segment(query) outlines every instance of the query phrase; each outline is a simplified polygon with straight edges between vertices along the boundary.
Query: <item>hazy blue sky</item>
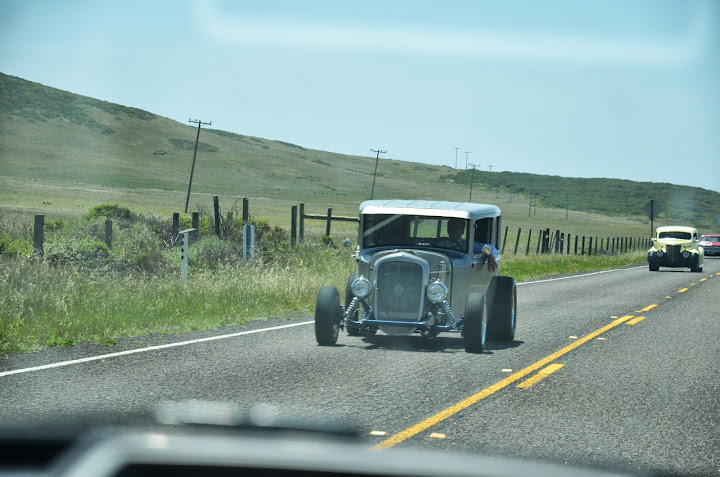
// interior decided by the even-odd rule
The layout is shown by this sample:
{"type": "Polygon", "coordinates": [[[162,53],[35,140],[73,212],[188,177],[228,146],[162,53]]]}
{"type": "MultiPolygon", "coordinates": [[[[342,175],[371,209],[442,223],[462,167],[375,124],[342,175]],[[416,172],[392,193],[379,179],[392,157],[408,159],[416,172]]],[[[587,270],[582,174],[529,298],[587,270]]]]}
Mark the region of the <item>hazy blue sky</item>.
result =
{"type": "Polygon", "coordinates": [[[720,192],[720,2],[711,0],[636,0],[370,1],[70,1],[0,0],[0,71],[68,91],[147,110],[185,123],[190,117],[213,122],[213,128],[295,143],[310,148],[370,156],[370,148],[387,150],[382,157],[455,166],[455,147],[459,147],[458,166],[464,168],[467,150],[469,162],[494,169],[578,177],[609,177],[692,185],[720,192]]]}

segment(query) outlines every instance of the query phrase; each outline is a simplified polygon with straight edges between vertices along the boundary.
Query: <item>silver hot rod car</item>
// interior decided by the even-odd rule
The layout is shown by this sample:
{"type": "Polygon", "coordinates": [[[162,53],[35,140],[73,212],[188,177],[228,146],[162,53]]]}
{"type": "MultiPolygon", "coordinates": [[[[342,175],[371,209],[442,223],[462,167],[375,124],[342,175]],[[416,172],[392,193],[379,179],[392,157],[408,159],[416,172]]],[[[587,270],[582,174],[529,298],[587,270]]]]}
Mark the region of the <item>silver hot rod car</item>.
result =
{"type": "Polygon", "coordinates": [[[334,345],[342,328],[351,336],[372,336],[379,330],[388,335],[406,335],[419,332],[424,339],[432,340],[441,332],[462,333],[465,351],[479,353],[483,351],[487,340],[512,341],[515,335],[516,323],[516,284],[513,278],[499,275],[501,257],[499,251],[501,228],[501,213],[498,207],[484,204],[412,200],[373,200],[363,202],[360,207],[358,243],[354,256],[357,261],[356,270],[349,276],[344,297],[344,306],[340,304],[340,294],[335,287],[322,287],[317,295],[315,317],[315,336],[320,345],[334,345]]]}

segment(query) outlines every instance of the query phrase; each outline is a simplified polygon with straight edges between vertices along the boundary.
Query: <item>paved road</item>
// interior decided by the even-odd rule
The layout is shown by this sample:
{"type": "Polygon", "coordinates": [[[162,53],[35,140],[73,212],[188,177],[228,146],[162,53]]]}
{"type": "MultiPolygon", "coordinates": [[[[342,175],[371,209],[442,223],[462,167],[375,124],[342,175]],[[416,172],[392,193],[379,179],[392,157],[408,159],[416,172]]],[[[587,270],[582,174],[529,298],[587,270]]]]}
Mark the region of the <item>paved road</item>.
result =
{"type": "Polygon", "coordinates": [[[465,354],[460,337],[443,335],[429,347],[419,337],[397,338],[380,335],[365,339],[342,336],[337,347],[317,347],[308,317],[278,318],[176,338],[154,337],[127,341],[111,348],[87,345],[26,355],[12,355],[0,360],[0,422],[10,423],[78,416],[88,412],[115,415],[144,410],[161,400],[195,399],[274,404],[315,421],[346,419],[359,423],[367,445],[423,448],[528,458],[646,472],[687,475],[720,475],[720,343],[720,260],[707,259],[703,274],[674,269],[651,273],[645,267],[522,283],[518,287],[519,320],[516,340],[509,344],[491,343],[486,354],[465,354]]]}

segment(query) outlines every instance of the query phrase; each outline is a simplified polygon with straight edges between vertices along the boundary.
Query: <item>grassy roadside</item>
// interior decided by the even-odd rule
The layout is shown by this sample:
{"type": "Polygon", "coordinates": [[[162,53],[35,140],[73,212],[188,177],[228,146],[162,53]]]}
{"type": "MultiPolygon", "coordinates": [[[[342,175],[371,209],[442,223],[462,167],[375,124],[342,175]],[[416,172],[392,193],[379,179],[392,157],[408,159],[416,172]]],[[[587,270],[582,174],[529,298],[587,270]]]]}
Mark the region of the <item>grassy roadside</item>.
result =
{"type": "MultiPolygon", "coordinates": [[[[93,274],[73,266],[55,266],[18,257],[0,256],[0,282],[4,284],[0,296],[0,353],[29,352],[52,346],[71,346],[82,341],[112,345],[117,338],[156,333],[180,333],[245,322],[266,316],[282,316],[291,312],[312,310],[317,290],[323,285],[333,285],[342,290],[353,265],[347,250],[320,246],[315,244],[284,263],[241,264],[194,272],[186,284],[182,283],[177,273],[165,276],[135,276],[124,274],[93,274]]],[[[525,280],[555,275],[615,268],[639,263],[644,260],[644,251],[618,255],[584,256],[504,256],[502,272],[519,280],[525,280]]]]}

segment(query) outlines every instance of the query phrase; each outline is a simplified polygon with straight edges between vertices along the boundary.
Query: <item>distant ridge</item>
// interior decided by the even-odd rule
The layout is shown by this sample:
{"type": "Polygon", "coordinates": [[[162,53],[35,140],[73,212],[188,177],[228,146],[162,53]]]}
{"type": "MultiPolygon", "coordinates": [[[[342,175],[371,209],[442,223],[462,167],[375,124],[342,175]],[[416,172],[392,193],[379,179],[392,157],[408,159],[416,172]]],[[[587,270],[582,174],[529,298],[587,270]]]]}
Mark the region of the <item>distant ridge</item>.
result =
{"type": "MultiPolygon", "coordinates": [[[[0,176],[26,180],[49,181],[56,185],[80,183],[110,187],[180,191],[186,190],[189,164],[195,139],[194,127],[145,111],[71,93],[0,73],[0,176]]],[[[201,131],[198,165],[192,191],[214,194],[238,195],[288,199],[316,194],[339,194],[359,202],[366,198],[372,180],[375,158],[354,156],[309,149],[299,145],[208,128],[201,131]]],[[[669,184],[600,178],[586,179],[507,172],[490,172],[477,170],[473,184],[476,190],[499,191],[529,197],[536,194],[538,205],[563,209],[567,205],[569,209],[613,216],[642,217],[642,207],[652,199],[663,209],[663,218],[697,226],[716,228],[716,217],[720,212],[720,193],[699,188],[669,184]]],[[[419,191],[426,197],[464,201],[473,171],[456,171],[449,167],[382,159],[378,174],[378,190],[383,197],[416,197],[419,191]]]]}

